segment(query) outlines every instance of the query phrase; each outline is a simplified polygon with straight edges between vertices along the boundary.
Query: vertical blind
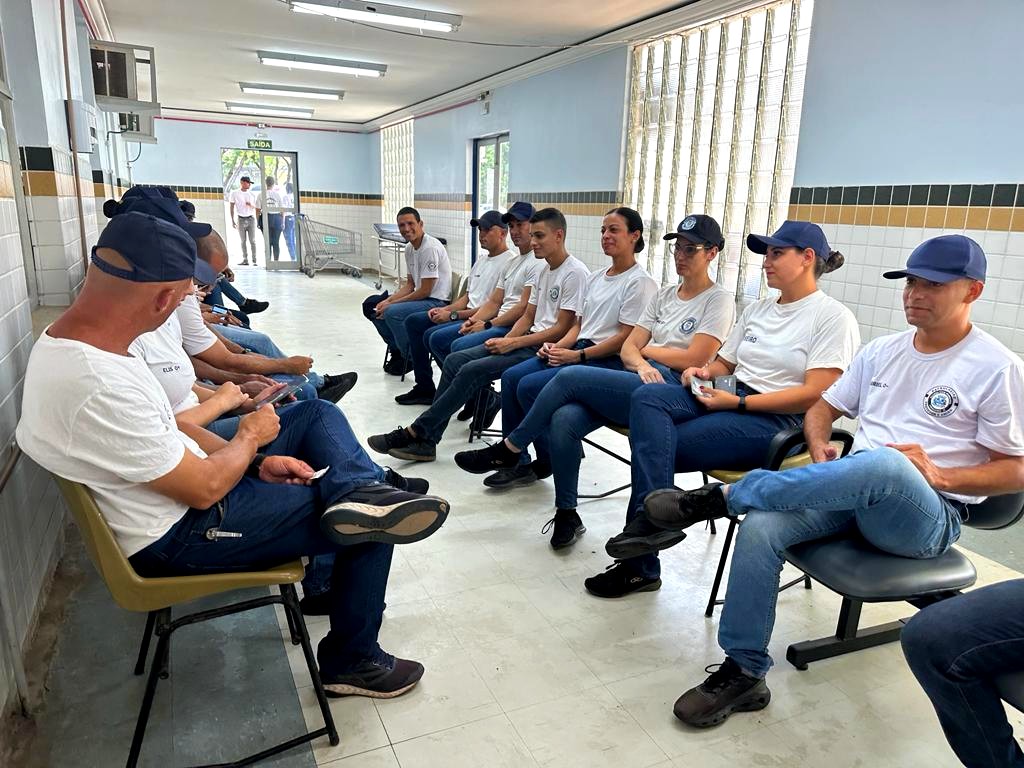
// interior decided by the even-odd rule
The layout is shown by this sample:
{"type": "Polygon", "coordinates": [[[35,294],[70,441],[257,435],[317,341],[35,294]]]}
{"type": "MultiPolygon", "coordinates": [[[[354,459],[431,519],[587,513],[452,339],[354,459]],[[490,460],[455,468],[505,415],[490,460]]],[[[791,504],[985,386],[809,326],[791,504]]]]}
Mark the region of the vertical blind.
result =
{"type": "Polygon", "coordinates": [[[718,219],[727,245],[717,261],[716,282],[734,291],[739,305],[763,296],[766,290],[758,257],[745,249],[745,234],[770,232],[785,219],[793,177],[813,0],[778,2],[638,45],[633,50],[624,198],[642,214],[648,229],[647,269],[664,284],[676,280],[670,242],[660,239],[689,213],[705,213],[718,219]]]}
{"type": "Polygon", "coordinates": [[[412,205],[414,198],[414,166],[413,129],[414,121],[410,119],[381,129],[381,175],[383,206],[383,221],[393,223],[396,219],[398,210],[405,206],[412,205]]]}

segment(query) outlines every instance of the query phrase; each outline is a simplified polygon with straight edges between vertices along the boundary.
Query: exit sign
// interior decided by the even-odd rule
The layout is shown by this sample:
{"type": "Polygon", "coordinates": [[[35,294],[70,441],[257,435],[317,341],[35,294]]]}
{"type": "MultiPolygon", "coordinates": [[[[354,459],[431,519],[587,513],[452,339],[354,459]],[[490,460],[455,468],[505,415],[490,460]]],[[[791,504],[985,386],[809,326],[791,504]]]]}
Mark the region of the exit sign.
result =
{"type": "Polygon", "coordinates": [[[248,149],[263,150],[272,150],[272,142],[270,139],[254,138],[249,138],[247,145],[248,149]]]}

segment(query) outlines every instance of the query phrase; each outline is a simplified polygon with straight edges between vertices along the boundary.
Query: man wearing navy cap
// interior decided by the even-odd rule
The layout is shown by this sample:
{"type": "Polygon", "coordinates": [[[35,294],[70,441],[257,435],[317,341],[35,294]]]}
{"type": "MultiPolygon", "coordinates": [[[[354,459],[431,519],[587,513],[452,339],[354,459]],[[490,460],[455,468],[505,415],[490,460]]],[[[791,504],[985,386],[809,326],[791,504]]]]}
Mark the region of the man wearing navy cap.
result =
{"type": "Polygon", "coordinates": [[[153,216],[131,211],[114,217],[101,234],[81,292],[72,306],[41,335],[30,354],[17,439],[26,453],[52,473],[88,487],[124,555],[144,577],[264,569],[305,555],[335,554],[329,633],[317,650],[325,688],[338,695],[396,696],[413,687],[423,673],[422,665],[386,654],[377,643],[393,544],[420,540],[439,528],[447,514],[447,502],[439,498],[407,493],[378,482],[381,471],[359,446],[342,412],[322,401],[294,404],[278,412],[268,405],[242,418],[235,437],[228,442],[199,427],[176,424],[168,397],[144,361],[129,354],[129,345],[140,335],[160,327],[191,290],[193,278],[207,279],[205,267],[197,263],[194,240],[179,227],[153,216]],[[314,468],[327,472],[313,485],[314,468]]]}
{"type": "Polygon", "coordinates": [[[436,346],[450,348],[451,341],[458,337],[460,321],[466,321],[492,295],[506,261],[513,254],[508,250],[506,240],[508,228],[500,212],[492,210],[470,221],[470,226],[478,229],[480,244],[486,252],[485,256],[476,260],[469,274],[467,291],[448,304],[408,315],[404,322],[415,380],[415,384],[411,391],[394,398],[401,405],[428,405],[432,403],[436,389],[433,380],[429,349],[436,345],[433,340],[441,331],[448,343],[437,342],[436,346]]]}
{"type": "Polygon", "coordinates": [[[250,176],[242,176],[239,181],[240,189],[232,191],[228,197],[232,226],[238,230],[241,242],[243,259],[240,265],[248,265],[247,238],[249,248],[252,252],[253,267],[257,265],[257,255],[255,237],[256,219],[261,213],[259,206],[259,197],[250,190],[252,183],[250,176]]]}
{"type": "Polygon", "coordinates": [[[805,415],[804,432],[814,465],[780,472],[755,470],[733,485],[707,485],[694,491],[658,490],[645,498],[645,513],[651,522],[665,530],[678,530],[712,518],[746,515],[737,537],[718,638],[727,658],[705,682],[685,693],[675,704],[676,717],[699,728],[719,724],[734,712],[762,709],[771,699],[764,678],[773,663],[766,649],[772,631],[784,550],[793,544],[853,531],[884,552],[911,558],[932,558],[943,554],[957,539],[968,508],[989,496],[1024,490],[1024,363],[1005,346],[969,321],[971,306],[983,292],[987,261],[979,244],[961,234],[932,238],[914,249],[904,269],[884,273],[887,279],[906,278],[902,301],[910,330],[876,339],[863,348],[846,371],[805,415]],[[840,460],[828,442],[833,422],[842,415],[860,419],[852,454],[840,460]]]}

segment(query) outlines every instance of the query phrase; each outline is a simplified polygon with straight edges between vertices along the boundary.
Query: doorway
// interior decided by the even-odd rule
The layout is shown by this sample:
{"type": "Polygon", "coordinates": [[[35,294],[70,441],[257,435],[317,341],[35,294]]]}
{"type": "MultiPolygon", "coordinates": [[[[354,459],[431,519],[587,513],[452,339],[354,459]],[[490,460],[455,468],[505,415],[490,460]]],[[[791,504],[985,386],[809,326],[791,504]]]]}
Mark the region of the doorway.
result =
{"type": "MultiPolygon", "coordinates": [[[[474,140],[473,207],[473,218],[477,218],[483,213],[489,210],[497,210],[503,213],[507,210],[509,167],[509,133],[474,140]]],[[[472,260],[475,264],[478,247],[478,241],[475,235],[472,239],[472,260]]]]}

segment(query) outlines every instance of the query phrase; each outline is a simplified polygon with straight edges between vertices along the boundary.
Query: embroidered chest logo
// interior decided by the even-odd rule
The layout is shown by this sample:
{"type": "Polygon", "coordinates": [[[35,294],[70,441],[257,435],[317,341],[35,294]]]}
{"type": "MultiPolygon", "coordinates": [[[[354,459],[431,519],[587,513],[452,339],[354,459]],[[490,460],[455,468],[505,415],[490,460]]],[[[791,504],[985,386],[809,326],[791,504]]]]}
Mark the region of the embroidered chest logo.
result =
{"type": "Polygon", "coordinates": [[[876,388],[888,388],[889,386],[888,384],[877,380],[873,380],[870,382],[870,386],[876,388]]]}
{"type": "Polygon", "coordinates": [[[682,334],[687,335],[691,334],[694,330],[697,324],[697,318],[691,316],[685,319],[680,325],[680,330],[682,334]]]}
{"type": "Polygon", "coordinates": [[[959,405],[959,399],[957,393],[949,386],[936,386],[927,391],[924,397],[923,404],[927,413],[933,417],[942,418],[952,415],[957,409],[959,405]]]}
{"type": "Polygon", "coordinates": [[[758,343],[758,338],[755,334],[746,333],[743,337],[743,341],[750,343],[758,343]]]}
{"type": "Polygon", "coordinates": [[[549,297],[552,301],[556,301],[560,294],[560,287],[556,285],[551,288],[548,293],[549,297]]]}

